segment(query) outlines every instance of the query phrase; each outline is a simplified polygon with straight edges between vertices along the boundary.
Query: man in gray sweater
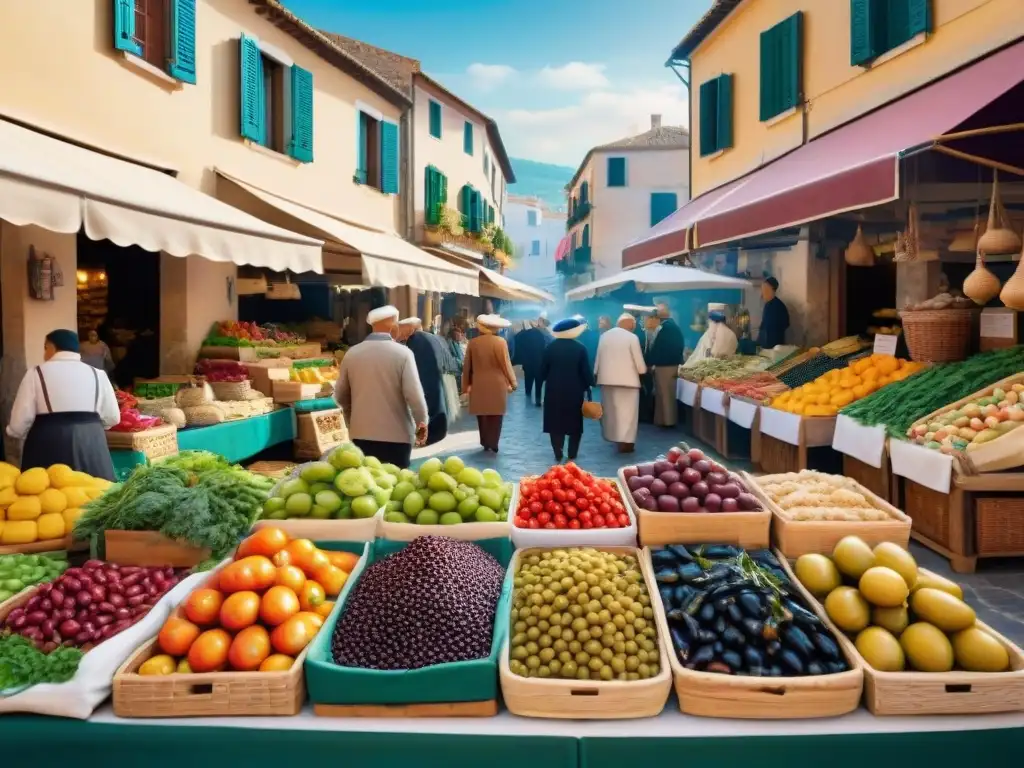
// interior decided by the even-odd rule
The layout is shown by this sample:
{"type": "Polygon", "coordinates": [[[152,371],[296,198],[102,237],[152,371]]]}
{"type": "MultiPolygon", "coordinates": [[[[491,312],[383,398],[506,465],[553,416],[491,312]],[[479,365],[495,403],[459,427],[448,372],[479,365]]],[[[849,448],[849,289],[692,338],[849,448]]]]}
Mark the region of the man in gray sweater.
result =
{"type": "Polygon", "coordinates": [[[366,318],[373,332],[348,351],[341,362],[334,398],[344,413],[352,441],[366,454],[402,468],[409,467],[413,442],[421,442],[426,438],[428,416],[427,405],[412,352],[405,346],[394,341],[392,332],[397,323],[399,312],[394,306],[385,306],[371,311],[366,318]]]}

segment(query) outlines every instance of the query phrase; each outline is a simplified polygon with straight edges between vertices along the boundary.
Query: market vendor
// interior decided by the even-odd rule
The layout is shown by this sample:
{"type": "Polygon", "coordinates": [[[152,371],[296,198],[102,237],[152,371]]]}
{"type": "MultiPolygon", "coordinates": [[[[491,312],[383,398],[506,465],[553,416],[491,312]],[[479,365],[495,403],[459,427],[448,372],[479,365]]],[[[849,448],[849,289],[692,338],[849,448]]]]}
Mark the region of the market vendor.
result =
{"type": "Polygon", "coordinates": [[[699,341],[697,346],[686,362],[683,367],[689,368],[708,358],[725,358],[736,354],[738,343],[737,336],[726,323],[726,305],[722,303],[709,303],[708,308],[708,327],[699,341]]]}
{"type": "Polygon", "coordinates": [[[761,286],[761,294],[765,303],[762,314],[762,318],[757,341],[759,347],[763,349],[772,349],[779,345],[785,344],[785,335],[790,323],[788,310],[783,301],[776,296],[780,284],[775,277],[766,277],[761,286]]]}
{"type": "Polygon", "coordinates": [[[678,412],[675,387],[678,376],[678,368],[682,361],[685,349],[683,335],[677,323],[672,319],[667,304],[661,303],[656,306],[656,312],[647,318],[648,329],[654,332],[652,341],[645,356],[646,365],[653,372],[654,394],[654,425],[672,427],[677,424],[678,412]]]}
{"type": "Polygon", "coordinates": [[[55,464],[64,464],[95,477],[115,481],[114,469],[104,432],[120,421],[120,413],[113,388],[108,378],[99,375],[100,371],[81,360],[78,335],[74,331],[61,329],[50,332],[44,341],[44,362],[28,371],[20,384],[11,412],[7,433],[10,437],[24,441],[21,463],[21,470],[37,467],[47,468],[55,464]]]}

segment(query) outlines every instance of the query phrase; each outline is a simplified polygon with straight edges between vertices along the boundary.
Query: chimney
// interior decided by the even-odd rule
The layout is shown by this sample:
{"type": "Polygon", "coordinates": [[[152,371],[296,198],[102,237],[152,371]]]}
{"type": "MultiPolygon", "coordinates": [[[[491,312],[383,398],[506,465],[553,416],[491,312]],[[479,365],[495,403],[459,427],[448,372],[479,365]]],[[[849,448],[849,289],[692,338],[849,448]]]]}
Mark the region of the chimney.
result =
{"type": "Polygon", "coordinates": [[[660,128],[662,124],[662,115],[658,114],[651,114],[651,129],[655,130],[660,128]]]}

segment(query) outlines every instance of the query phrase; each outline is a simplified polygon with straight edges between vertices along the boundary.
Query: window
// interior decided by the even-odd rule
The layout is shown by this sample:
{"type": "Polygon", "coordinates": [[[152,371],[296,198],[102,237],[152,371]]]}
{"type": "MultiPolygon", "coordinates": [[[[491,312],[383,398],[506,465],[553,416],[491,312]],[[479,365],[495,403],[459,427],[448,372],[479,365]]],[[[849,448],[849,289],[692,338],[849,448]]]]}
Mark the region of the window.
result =
{"type": "Polygon", "coordinates": [[[464,123],[464,152],[469,155],[473,155],[473,125],[468,121],[464,123]]]}
{"type": "Polygon", "coordinates": [[[141,58],[151,65],[183,82],[196,84],[195,51],[196,0],[114,0],[114,48],[141,58]]]}
{"type": "Polygon", "coordinates": [[[397,194],[399,190],[398,179],[399,160],[398,151],[398,125],[361,110],[359,116],[357,142],[357,165],[355,182],[375,188],[387,194],[397,194]]]}
{"type": "Polygon", "coordinates": [[[581,247],[584,248],[588,248],[590,245],[590,225],[586,224],[582,230],[581,247]]]}
{"type": "MultiPolygon", "coordinates": [[[[580,190],[580,202],[585,203],[589,202],[589,183],[585,180],[581,183],[580,190]]],[[[623,178],[624,176],[624,168],[623,170],[623,178]]]]}
{"type": "Polygon", "coordinates": [[[650,224],[652,227],[673,213],[677,208],[677,197],[676,193],[662,192],[652,192],[650,202],[650,224]]]}
{"type": "Polygon", "coordinates": [[[530,256],[539,256],[540,254],[541,240],[531,240],[531,247],[530,256]]]}
{"type": "Polygon", "coordinates": [[[427,226],[434,227],[439,226],[441,219],[441,213],[447,202],[447,178],[437,169],[429,165],[425,170],[425,200],[424,219],[427,226]]]}
{"type": "Polygon", "coordinates": [[[626,158],[622,157],[613,157],[607,159],[607,187],[624,187],[627,185],[626,178],[626,158]]]}
{"type": "Polygon", "coordinates": [[[481,192],[466,184],[460,189],[459,210],[463,215],[465,222],[466,229],[470,232],[475,234],[480,232],[483,228],[486,216],[485,206],[481,192]]]}
{"type": "Polygon", "coordinates": [[[442,138],[442,105],[439,103],[430,99],[429,104],[429,131],[431,136],[438,139],[442,138]]]}
{"type": "Polygon", "coordinates": [[[765,121],[796,107],[801,103],[802,79],[802,12],[798,12],[771,28],[761,33],[760,40],[760,120],[765,121]]]}
{"type": "Polygon", "coordinates": [[[699,113],[700,151],[701,156],[706,156],[732,147],[733,139],[733,75],[723,74],[701,85],[699,95],[699,113]]]}
{"type": "Polygon", "coordinates": [[[258,39],[243,35],[240,40],[240,135],[244,138],[282,153],[286,153],[300,162],[313,162],[313,74],[297,66],[287,66],[261,51],[258,39]]]}
{"type": "Polygon", "coordinates": [[[908,42],[918,36],[931,31],[931,0],[851,0],[851,65],[864,66],[883,54],[908,42]]]}
{"type": "Polygon", "coordinates": [[[527,226],[532,227],[538,226],[538,212],[535,210],[527,210],[527,226]]]}

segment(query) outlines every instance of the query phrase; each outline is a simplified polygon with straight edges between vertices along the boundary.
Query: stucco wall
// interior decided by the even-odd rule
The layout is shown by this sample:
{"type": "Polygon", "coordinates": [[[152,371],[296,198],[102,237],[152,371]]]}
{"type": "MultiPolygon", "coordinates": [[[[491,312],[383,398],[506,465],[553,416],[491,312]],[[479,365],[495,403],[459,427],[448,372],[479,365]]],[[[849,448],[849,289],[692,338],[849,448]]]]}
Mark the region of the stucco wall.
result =
{"type": "Polygon", "coordinates": [[[512,268],[506,271],[509,276],[533,286],[551,291],[556,286],[558,279],[554,257],[559,243],[565,235],[566,214],[549,211],[537,202],[519,198],[509,198],[505,210],[505,230],[515,244],[515,257],[512,268]],[[537,226],[530,226],[528,215],[531,210],[537,213],[537,226]],[[532,255],[532,241],[540,241],[540,255],[532,255]]]}
{"type": "Polygon", "coordinates": [[[691,72],[694,95],[704,82],[725,72],[734,74],[734,146],[717,156],[699,157],[700,140],[699,98],[693,100],[693,197],[698,196],[779,157],[802,144],[805,112],[809,140],[950,72],[1019,37],[1024,29],[1024,3],[1019,0],[932,0],[933,32],[923,44],[912,46],[900,54],[886,57],[867,69],[850,65],[850,0],[746,0],[691,56],[691,72]],[[781,120],[762,123],[759,118],[760,33],[798,11],[804,11],[803,75],[806,106],[781,120]]]}

